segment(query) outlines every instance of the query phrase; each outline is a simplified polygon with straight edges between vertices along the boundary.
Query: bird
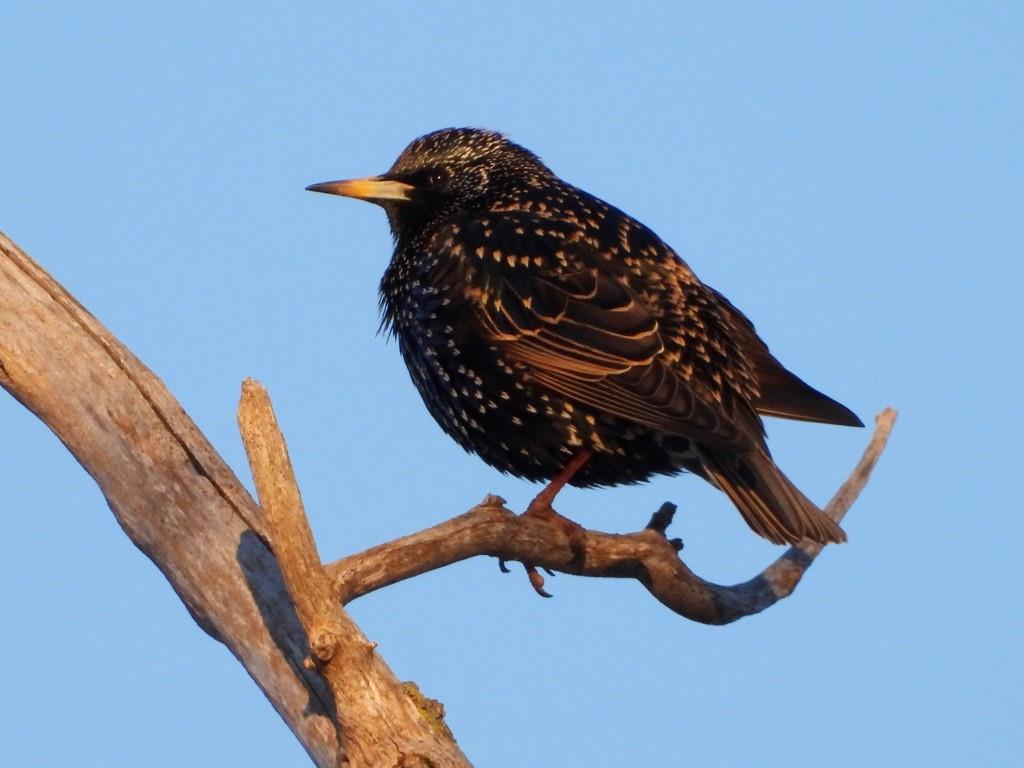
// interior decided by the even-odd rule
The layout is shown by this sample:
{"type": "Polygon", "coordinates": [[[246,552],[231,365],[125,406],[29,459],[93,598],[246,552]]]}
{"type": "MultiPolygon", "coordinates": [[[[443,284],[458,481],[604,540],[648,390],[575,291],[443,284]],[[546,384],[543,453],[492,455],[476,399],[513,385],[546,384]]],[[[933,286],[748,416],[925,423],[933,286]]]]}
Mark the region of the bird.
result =
{"type": "Polygon", "coordinates": [[[565,486],[598,487],[640,483],[656,475],[696,474],[725,493],[754,532],[776,544],[843,542],[847,534],[788,479],[769,454],[762,415],[835,425],[864,426],[851,410],[805,383],[776,360],[750,320],[724,296],[701,281],[686,262],[651,229],[616,207],[559,178],[537,155],[494,130],[446,127],[414,139],[382,175],[312,184],[307,190],[370,201],[386,211],[395,248],[380,283],[381,328],[395,340],[416,388],[437,424],[462,447],[501,472],[547,484],[526,512],[552,518],[554,496],[565,486]]]}

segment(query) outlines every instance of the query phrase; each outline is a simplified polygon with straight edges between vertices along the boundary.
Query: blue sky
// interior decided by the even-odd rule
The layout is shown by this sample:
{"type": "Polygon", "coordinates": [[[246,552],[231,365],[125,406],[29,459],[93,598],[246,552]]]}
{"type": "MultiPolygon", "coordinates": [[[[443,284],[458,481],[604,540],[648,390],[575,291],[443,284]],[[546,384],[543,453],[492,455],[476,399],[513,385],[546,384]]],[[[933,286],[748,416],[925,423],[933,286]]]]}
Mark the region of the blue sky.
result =
{"type": "MultiPolygon", "coordinates": [[[[1017,552],[1024,529],[1019,491],[1024,337],[1020,308],[1024,243],[1024,13],[1014,3],[658,4],[422,4],[109,3],[4,4],[0,56],[0,225],[161,376],[232,466],[249,482],[234,417],[241,379],[253,375],[269,388],[288,439],[321,553],[333,558],[461,513],[491,491],[522,508],[538,487],[498,474],[445,438],[417,399],[394,346],[376,336],[376,286],[391,251],[384,215],[369,205],[303,192],[310,182],[382,171],[414,136],[451,124],[495,127],[540,154],[557,173],[636,215],[675,247],[701,276],[745,311],[784,363],[870,420],[886,404],[902,414],[887,455],[845,525],[851,542],[825,552],[791,600],[727,628],[704,628],[669,614],[635,584],[556,577],[548,602],[483,558],[363,598],[351,611],[397,673],[447,705],[449,724],[479,766],[663,765],[1004,765],[1018,759],[1024,602],[1017,552]]],[[[1,740],[7,765],[304,765],[304,753],[232,656],[198,629],[157,570],[123,535],[93,483],[38,420],[0,392],[5,531],[0,569],[1,740]]],[[[603,531],[635,531],[666,498],[681,505],[673,533],[686,539],[685,561],[707,579],[746,580],[778,553],[751,533],[724,497],[692,477],[621,489],[565,492],[559,511],[603,531]]],[[[811,497],[824,502],[852,466],[867,438],[866,431],[773,422],[768,425],[775,458],[811,497]]]]}

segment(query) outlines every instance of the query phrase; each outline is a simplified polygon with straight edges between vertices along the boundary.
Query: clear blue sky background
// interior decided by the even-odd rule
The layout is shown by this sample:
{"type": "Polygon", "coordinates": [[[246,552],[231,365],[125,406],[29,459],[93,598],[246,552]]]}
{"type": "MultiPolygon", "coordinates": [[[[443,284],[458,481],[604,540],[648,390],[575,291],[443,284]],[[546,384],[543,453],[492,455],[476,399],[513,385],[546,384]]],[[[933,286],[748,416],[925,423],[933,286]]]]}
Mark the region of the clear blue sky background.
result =
{"type": "MultiPolygon", "coordinates": [[[[560,174],[646,221],[750,316],[784,362],[870,420],[889,403],[902,413],[889,451],[846,524],[851,543],[825,552],[791,600],[728,628],[701,627],[669,614],[635,584],[557,577],[550,602],[535,598],[520,572],[502,576],[489,558],[465,563],[360,600],[351,611],[398,674],[444,702],[463,749],[480,766],[673,765],[1007,765],[1019,760],[1022,677],[1021,496],[1024,203],[1024,22],[1020,3],[654,4],[628,11],[623,4],[119,3],[5,3],[0,12],[0,224],[160,375],[234,468],[249,480],[233,416],[242,378],[254,375],[269,387],[287,435],[322,554],[333,558],[456,515],[493,491],[521,508],[538,488],[496,473],[446,439],[420,404],[394,347],[376,336],[376,285],[391,252],[385,217],[372,206],[303,192],[309,182],[382,171],[414,136],[449,124],[496,127],[537,152],[560,174]]],[[[305,754],[231,655],[197,628],[156,569],[125,538],[92,482],[40,422],[0,392],[4,537],[0,562],[0,735],[5,765],[304,765],[305,754]]],[[[635,531],[666,498],[682,507],[673,533],[686,539],[685,560],[704,577],[727,582],[747,579],[775,556],[716,491],[685,476],[627,489],[565,492],[560,510],[600,530],[635,531]]],[[[824,502],[860,455],[867,431],[771,422],[776,458],[811,496],[824,502]]]]}

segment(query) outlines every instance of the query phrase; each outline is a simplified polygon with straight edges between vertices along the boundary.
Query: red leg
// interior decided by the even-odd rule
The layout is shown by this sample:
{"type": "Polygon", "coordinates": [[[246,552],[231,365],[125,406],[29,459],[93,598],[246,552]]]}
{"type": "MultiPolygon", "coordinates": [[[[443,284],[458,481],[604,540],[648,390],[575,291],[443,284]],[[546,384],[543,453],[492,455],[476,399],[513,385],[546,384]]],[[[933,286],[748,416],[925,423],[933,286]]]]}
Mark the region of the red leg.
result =
{"type": "Polygon", "coordinates": [[[582,468],[591,457],[592,453],[588,448],[577,453],[565,466],[531,502],[526,510],[526,514],[550,519],[558,514],[551,508],[555,498],[562,489],[582,468]]]}
{"type": "MultiPolygon", "coordinates": [[[[529,504],[524,516],[536,517],[550,522],[560,529],[568,536],[575,558],[582,560],[585,554],[585,532],[582,526],[556,512],[552,506],[554,499],[561,490],[582,468],[593,454],[590,450],[583,450],[574,456],[566,465],[529,504]]],[[[534,565],[524,563],[531,585],[540,596],[551,597],[543,588],[544,580],[534,565]]]]}

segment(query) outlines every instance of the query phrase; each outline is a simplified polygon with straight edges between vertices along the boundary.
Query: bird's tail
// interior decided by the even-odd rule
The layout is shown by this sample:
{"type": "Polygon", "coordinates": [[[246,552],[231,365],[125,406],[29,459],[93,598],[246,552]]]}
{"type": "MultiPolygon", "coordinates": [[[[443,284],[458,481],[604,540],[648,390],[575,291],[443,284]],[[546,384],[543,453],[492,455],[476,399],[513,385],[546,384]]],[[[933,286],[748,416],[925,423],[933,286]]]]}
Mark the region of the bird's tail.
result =
{"type": "Polygon", "coordinates": [[[703,469],[707,475],[734,503],[751,529],[763,537],[777,544],[795,544],[807,538],[822,544],[845,542],[847,537],[843,530],[792,484],[764,451],[757,450],[734,457],[726,457],[705,449],[701,453],[703,469]]]}

